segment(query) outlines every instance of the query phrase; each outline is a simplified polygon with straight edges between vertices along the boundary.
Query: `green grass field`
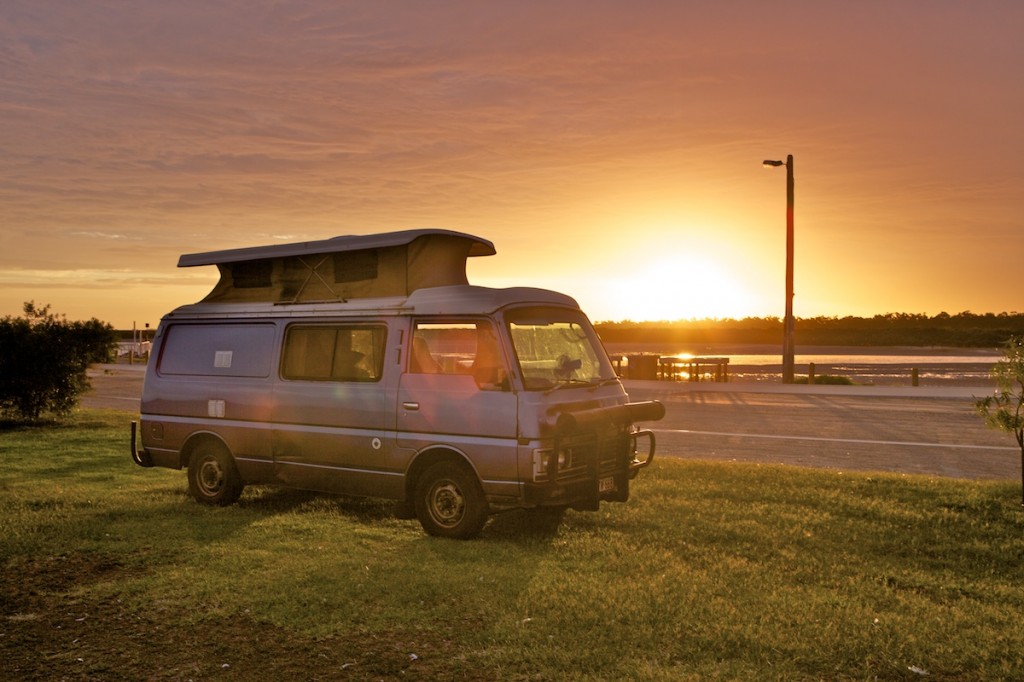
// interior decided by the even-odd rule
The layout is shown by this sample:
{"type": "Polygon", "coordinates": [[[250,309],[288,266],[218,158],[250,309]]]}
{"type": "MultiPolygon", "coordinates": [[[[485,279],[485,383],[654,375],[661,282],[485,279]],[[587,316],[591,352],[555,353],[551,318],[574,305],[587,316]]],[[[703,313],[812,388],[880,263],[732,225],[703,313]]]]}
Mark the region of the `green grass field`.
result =
{"type": "Polygon", "coordinates": [[[208,679],[599,680],[1003,680],[1024,679],[1024,518],[1017,484],[660,459],[636,480],[631,501],[588,513],[568,512],[559,524],[518,512],[494,517],[478,540],[462,542],[427,537],[416,522],[395,520],[389,503],[266,488],[248,488],[237,506],[204,508],[186,496],[185,472],[139,468],[129,461],[127,413],[83,411],[67,426],[0,430],[0,679],[208,679]]]}

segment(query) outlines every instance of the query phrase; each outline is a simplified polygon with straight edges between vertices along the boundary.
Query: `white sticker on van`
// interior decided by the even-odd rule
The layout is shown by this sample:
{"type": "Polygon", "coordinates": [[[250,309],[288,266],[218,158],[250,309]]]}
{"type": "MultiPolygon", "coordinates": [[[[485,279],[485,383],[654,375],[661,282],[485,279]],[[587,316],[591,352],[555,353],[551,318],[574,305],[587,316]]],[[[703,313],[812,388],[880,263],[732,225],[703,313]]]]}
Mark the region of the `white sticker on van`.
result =
{"type": "Polygon", "coordinates": [[[225,400],[208,400],[208,416],[215,418],[223,418],[225,415],[225,400]]]}
{"type": "Polygon", "coordinates": [[[232,365],[232,361],[233,351],[227,350],[215,351],[214,366],[216,368],[230,368],[232,365]]]}

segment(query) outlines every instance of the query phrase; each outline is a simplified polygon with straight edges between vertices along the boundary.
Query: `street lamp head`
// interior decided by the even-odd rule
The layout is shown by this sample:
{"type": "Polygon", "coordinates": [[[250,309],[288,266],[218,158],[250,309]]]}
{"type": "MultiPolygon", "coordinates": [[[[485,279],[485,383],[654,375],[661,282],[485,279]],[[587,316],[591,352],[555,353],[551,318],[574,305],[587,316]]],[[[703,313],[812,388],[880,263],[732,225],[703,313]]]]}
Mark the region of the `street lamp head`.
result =
{"type": "Polygon", "coordinates": [[[766,167],[777,167],[785,165],[785,162],[780,160],[764,160],[762,164],[766,167]]]}

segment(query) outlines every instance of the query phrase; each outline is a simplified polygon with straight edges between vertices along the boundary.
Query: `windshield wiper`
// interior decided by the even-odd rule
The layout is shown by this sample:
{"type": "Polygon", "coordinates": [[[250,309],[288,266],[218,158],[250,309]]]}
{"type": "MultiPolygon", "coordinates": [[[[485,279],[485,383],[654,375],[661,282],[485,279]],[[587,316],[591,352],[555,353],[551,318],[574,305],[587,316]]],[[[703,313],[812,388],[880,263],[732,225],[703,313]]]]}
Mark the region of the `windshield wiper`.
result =
{"type": "Polygon", "coordinates": [[[587,387],[589,391],[593,391],[604,386],[620,381],[617,375],[616,377],[594,380],[587,380],[576,378],[571,378],[562,380],[546,390],[545,395],[570,386],[587,387]]]}
{"type": "Polygon", "coordinates": [[[615,376],[613,377],[607,378],[600,380],[596,382],[591,382],[592,385],[590,386],[589,390],[592,391],[602,387],[619,381],[619,377],[615,376]]]}
{"type": "Polygon", "coordinates": [[[573,385],[580,386],[590,386],[591,382],[582,379],[572,378],[568,378],[562,380],[551,387],[544,392],[545,395],[549,394],[553,392],[573,385]]]}

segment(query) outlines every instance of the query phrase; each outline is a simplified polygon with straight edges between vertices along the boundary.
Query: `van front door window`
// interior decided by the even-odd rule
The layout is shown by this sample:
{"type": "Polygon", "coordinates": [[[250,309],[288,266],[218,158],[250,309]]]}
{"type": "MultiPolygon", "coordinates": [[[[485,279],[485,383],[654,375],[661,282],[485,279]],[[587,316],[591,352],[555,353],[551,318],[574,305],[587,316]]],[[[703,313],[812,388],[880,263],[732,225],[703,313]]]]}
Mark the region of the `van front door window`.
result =
{"type": "Polygon", "coordinates": [[[486,390],[508,390],[508,376],[499,343],[492,324],[486,320],[475,321],[433,322],[416,324],[413,332],[409,371],[418,374],[432,374],[469,375],[473,377],[479,388],[486,390]]]}

